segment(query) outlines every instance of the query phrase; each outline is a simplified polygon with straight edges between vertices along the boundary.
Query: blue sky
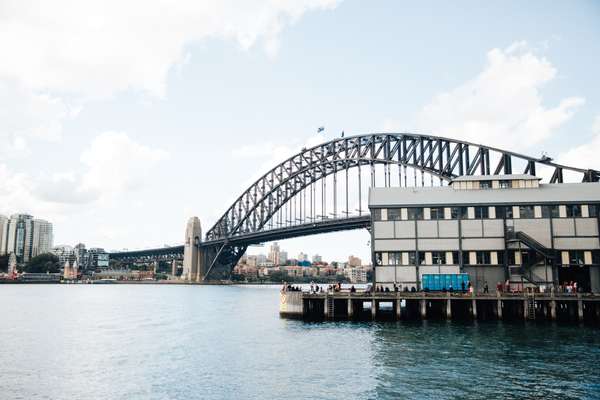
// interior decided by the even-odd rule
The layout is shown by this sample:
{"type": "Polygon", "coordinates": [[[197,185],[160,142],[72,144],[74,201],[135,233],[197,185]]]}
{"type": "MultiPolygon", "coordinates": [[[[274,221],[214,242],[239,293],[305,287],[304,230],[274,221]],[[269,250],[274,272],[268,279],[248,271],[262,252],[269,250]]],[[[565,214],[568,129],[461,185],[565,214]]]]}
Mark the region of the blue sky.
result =
{"type": "MultiPolygon", "coordinates": [[[[65,2],[4,1],[0,6],[0,49],[6,58],[0,67],[0,181],[0,214],[27,212],[55,222],[55,243],[74,244],[79,241],[111,249],[147,247],[181,243],[187,217],[198,215],[207,230],[235,197],[256,177],[307,143],[337,137],[342,130],[349,134],[383,131],[407,131],[438,134],[513,148],[535,156],[545,150],[559,160],[583,167],[600,168],[594,150],[600,143],[600,3],[591,1],[555,2],[457,2],[337,1],[333,0],[206,2],[180,2],[169,8],[154,2],[82,2],[74,7],[65,2]],[[317,126],[326,126],[324,138],[315,137],[317,126]]],[[[291,255],[303,251],[341,260],[351,253],[368,256],[366,232],[336,234],[335,241],[311,237],[284,242],[291,255]]]]}

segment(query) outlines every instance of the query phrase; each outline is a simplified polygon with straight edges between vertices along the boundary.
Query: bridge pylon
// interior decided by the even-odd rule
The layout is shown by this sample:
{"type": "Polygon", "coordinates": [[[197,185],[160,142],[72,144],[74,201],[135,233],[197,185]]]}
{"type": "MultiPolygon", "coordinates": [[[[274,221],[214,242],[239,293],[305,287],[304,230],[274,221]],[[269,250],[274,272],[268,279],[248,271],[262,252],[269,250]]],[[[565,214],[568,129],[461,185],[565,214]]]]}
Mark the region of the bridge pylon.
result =
{"type": "Polygon", "coordinates": [[[201,224],[199,218],[194,216],[189,219],[186,228],[184,246],[184,252],[183,271],[182,275],[183,279],[190,281],[198,281],[200,276],[202,263],[201,251],[199,246],[202,239],[202,233],[201,224]]]}

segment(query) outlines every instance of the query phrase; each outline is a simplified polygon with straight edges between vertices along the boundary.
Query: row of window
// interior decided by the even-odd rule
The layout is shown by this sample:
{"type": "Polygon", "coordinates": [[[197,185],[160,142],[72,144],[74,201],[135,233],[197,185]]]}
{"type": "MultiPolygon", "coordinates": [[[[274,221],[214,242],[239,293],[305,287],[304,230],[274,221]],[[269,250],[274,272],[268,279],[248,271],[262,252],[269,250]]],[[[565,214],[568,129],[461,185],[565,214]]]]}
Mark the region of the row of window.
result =
{"type": "MultiPolygon", "coordinates": [[[[375,252],[375,261],[377,266],[386,265],[394,266],[409,265],[456,265],[460,264],[464,265],[504,265],[505,250],[499,250],[497,251],[462,251],[462,262],[460,263],[461,255],[459,251],[436,251],[418,252],[414,251],[398,252],[375,252]]],[[[600,250],[571,250],[569,251],[561,251],[561,258],[560,263],[564,265],[590,265],[588,264],[600,265],[600,250]]],[[[532,251],[522,250],[507,250],[507,265],[527,265],[539,260],[539,255],[532,251]]]]}
{"type": "Polygon", "coordinates": [[[430,220],[453,219],[512,219],[519,218],[523,219],[544,218],[568,218],[591,217],[598,217],[600,210],[600,206],[595,204],[587,205],[557,205],[549,206],[541,205],[505,206],[483,206],[461,207],[432,207],[428,208],[420,207],[375,209],[372,210],[373,219],[376,221],[388,220],[392,221],[397,220],[430,220]]]}

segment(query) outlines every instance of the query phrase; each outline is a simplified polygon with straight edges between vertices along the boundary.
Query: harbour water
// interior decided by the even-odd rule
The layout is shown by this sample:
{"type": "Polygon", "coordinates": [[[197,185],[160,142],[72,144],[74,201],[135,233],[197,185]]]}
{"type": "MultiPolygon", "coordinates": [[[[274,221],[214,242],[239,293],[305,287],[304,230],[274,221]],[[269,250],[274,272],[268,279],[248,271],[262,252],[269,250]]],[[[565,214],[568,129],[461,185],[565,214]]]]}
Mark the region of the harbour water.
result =
{"type": "Polygon", "coordinates": [[[588,399],[600,398],[600,330],[587,326],[563,326],[550,323],[532,323],[429,321],[374,323],[331,322],[317,323],[280,319],[278,313],[279,289],[271,286],[232,286],[118,285],[0,285],[0,399],[222,399],[416,399],[492,399],[505,398],[588,399]]]}

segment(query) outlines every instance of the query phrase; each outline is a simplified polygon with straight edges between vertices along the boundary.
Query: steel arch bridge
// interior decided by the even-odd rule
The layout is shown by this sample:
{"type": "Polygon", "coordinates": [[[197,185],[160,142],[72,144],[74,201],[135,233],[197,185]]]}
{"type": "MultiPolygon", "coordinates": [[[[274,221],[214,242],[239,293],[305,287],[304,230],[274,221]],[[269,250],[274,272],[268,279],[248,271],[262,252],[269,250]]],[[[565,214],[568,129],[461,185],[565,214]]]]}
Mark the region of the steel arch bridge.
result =
{"type": "MultiPolygon", "coordinates": [[[[556,164],[548,157],[537,158],[489,146],[448,138],[407,133],[374,133],[335,139],[311,148],[304,148],[297,154],[280,163],[258,179],[243,192],[207,232],[203,241],[197,240],[202,253],[200,280],[226,277],[250,244],[320,233],[370,227],[370,217],[362,208],[363,187],[375,187],[379,176],[379,186],[426,186],[425,176],[429,176],[428,183],[441,185],[460,175],[501,175],[517,173],[548,175],[546,181],[550,183],[563,183],[565,172],[584,182],[599,182],[600,171],[556,164]],[[356,186],[349,186],[349,170],[358,170],[356,186]],[[358,210],[350,209],[350,196],[358,191],[358,210]]],[[[114,253],[111,257],[126,257],[125,253],[114,253]]]]}

